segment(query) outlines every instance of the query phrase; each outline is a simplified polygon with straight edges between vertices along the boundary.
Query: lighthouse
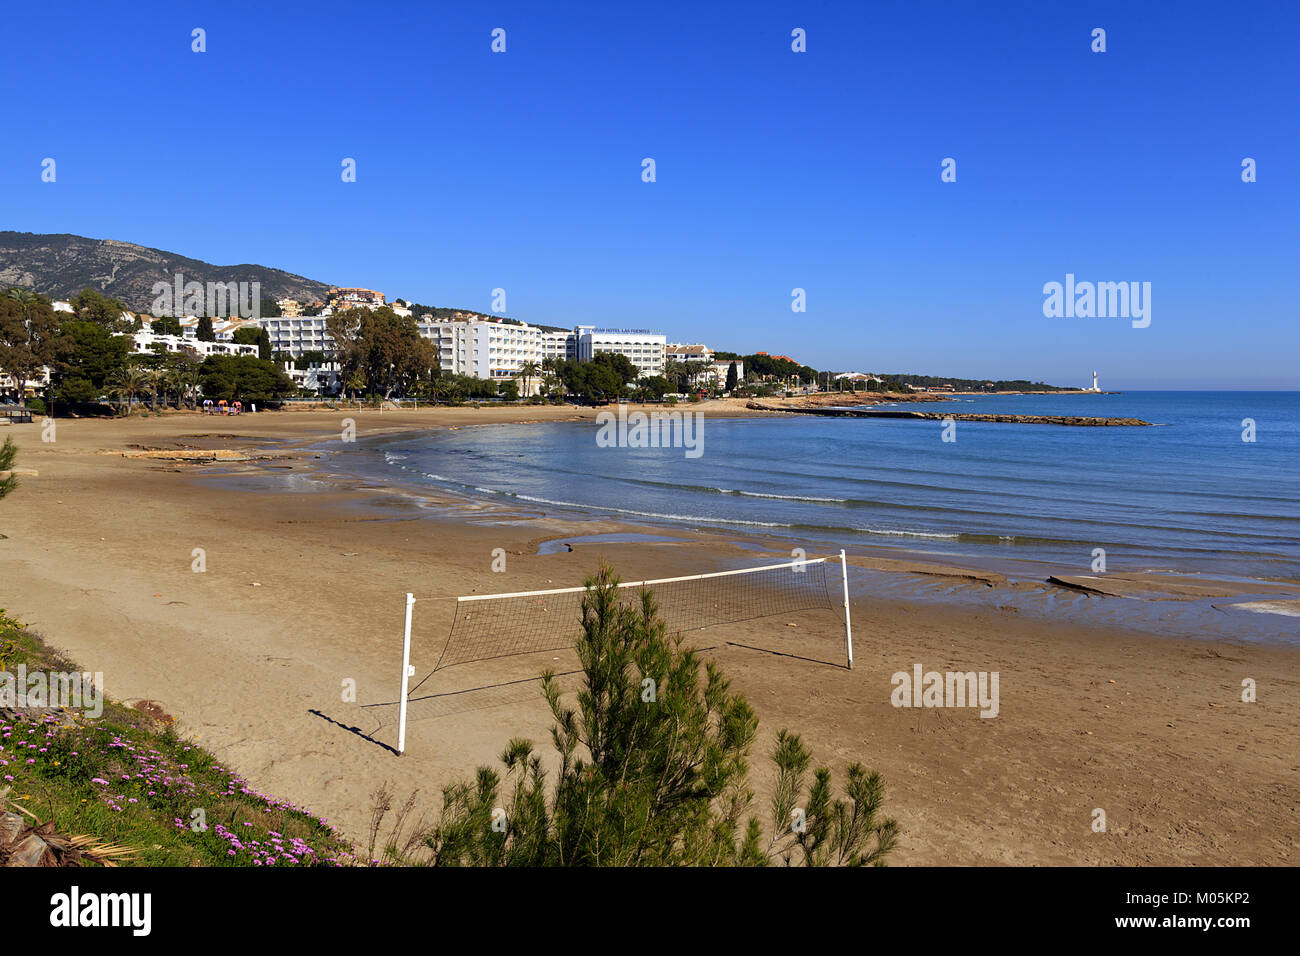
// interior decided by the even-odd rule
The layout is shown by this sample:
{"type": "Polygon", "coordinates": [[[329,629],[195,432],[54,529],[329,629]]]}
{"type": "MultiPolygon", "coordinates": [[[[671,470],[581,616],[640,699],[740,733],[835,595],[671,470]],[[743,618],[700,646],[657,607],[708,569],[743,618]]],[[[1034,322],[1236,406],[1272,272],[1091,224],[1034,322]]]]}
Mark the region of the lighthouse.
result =
{"type": "Polygon", "coordinates": [[[1092,382],[1091,391],[1096,392],[1100,391],[1098,383],[1098,373],[1094,370],[1092,374],[1092,382]]]}

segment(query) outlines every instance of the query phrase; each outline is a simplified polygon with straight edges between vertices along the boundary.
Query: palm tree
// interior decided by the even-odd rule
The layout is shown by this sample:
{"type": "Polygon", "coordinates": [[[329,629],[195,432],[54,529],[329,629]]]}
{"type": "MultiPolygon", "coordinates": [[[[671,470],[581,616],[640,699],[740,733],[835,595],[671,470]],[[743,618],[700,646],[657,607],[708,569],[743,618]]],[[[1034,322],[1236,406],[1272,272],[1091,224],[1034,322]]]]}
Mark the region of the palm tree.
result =
{"type": "Polygon", "coordinates": [[[141,370],[144,377],[145,391],[150,397],[151,410],[157,411],[157,403],[159,395],[164,389],[164,373],[161,369],[145,368],[141,370]]]}
{"type": "Polygon", "coordinates": [[[169,367],[162,372],[162,381],[165,392],[175,396],[177,410],[181,410],[194,400],[198,384],[198,374],[196,366],[189,364],[182,364],[169,367]]]}
{"type": "Polygon", "coordinates": [[[125,397],[128,402],[124,413],[129,415],[136,395],[148,389],[147,373],[141,367],[134,365],[128,365],[116,371],[109,382],[109,392],[119,398],[125,397]]]}
{"type": "Polygon", "coordinates": [[[530,360],[523,363],[520,367],[520,373],[524,380],[524,397],[526,398],[531,395],[529,386],[532,378],[537,376],[541,370],[541,366],[535,361],[530,360]]]}
{"type": "Polygon", "coordinates": [[[699,386],[701,377],[708,371],[713,368],[710,364],[701,360],[689,360],[681,365],[691,387],[694,388],[699,386]]]}
{"type": "Polygon", "coordinates": [[[431,395],[436,395],[436,388],[430,379],[421,378],[411,385],[410,394],[418,407],[418,402],[422,399],[427,402],[431,395]]]}
{"type": "Polygon", "coordinates": [[[673,391],[680,392],[684,390],[681,386],[683,377],[687,374],[685,365],[681,362],[674,358],[668,358],[665,362],[663,375],[673,384],[673,391]]]}
{"type": "Polygon", "coordinates": [[[177,411],[182,408],[183,398],[185,387],[185,377],[181,369],[173,367],[161,371],[159,383],[163,391],[165,405],[167,395],[174,395],[177,411]]]}
{"type": "Polygon", "coordinates": [[[440,384],[440,391],[443,397],[451,404],[455,404],[463,400],[465,393],[465,386],[459,379],[453,377],[440,384]]]}
{"type": "Polygon", "coordinates": [[[11,288],[7,293],[8,298],[16,301],[23,305],[24,316],[29,317],[32,306],[37,302],[37,297],[35,293],[30,290],[17,288],[11,288]]]}
{"type": "Polygon", "coordinates": [[[182,366],[182,372],[186,397],[191,408],[197,409],[199,400],[200,382],[199,363],[196,361],[182,366]]]}
{"type": "Polygon", "coordinates": [[[351,395],[352,399],[359,402],[359,393],[366,387],[366,381],[364,375],[358,370],[353,372],[346,378],[345,386],[346,391],[351,395]]]}

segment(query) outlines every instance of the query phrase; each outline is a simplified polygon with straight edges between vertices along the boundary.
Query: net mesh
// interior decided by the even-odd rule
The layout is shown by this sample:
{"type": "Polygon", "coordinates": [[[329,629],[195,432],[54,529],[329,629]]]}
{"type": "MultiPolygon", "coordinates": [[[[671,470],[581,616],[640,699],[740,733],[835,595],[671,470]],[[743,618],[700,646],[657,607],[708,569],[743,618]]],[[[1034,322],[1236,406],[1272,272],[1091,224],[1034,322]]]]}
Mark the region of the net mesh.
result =
{"type": "MultiPolygon", "coordinates": [[[[669,632],[687,632],[726,623],[736,623],[784,613],[840,606],[830,598],[825,560],[761,568],[751,571],[648,584],[669,632]]],[[[459,664],[573,647],[581,629],[581,605],[586,591],[547,592],[459,601],[452,629],[433,671],[459,664]]],[[[620,585],[620,598],[628,606],[639,606],[642,584],[620,585]]]]}

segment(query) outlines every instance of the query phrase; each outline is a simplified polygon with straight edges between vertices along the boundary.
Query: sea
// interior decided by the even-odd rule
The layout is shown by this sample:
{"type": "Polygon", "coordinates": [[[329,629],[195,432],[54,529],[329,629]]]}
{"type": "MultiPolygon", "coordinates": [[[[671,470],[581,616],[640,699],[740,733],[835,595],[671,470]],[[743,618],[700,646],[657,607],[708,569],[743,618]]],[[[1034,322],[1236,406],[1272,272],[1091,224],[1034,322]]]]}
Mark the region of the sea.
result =
{"type": "Polygon", "coordinates": [[[705,418],[698,458],[681,448],[604,447],[595,422],[472,426],[379,440],[369,474],[507,503],[693,529],[720,529],[849,550],[884,545],[933,556],[1026,559],[1085,574],[1102,554],[1107,571],[1175,572],[1258,579],[1300,579],[1300,392],[1188,392],[1079,395],[959,396],[946,403],[906,406],[931,411],[1133,417],[1154,423],[1152,427],[1074,427],[957,421],[946,433],[941,421],[787,416],[772,418],[705,418]]]}

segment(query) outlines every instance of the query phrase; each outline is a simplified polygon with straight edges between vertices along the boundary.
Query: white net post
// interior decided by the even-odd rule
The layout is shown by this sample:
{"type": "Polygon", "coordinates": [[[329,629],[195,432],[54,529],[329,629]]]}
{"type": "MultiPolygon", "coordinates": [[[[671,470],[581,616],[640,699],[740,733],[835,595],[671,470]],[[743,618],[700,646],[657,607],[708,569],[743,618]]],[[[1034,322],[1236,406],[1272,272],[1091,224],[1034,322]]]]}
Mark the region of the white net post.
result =
{"type": "Polygon", "coordinates": [[[399,701],[399,726],[397,750],[399,756],[404,753],[406,731],[409,679],[412,675],[413,669],[410,663],[411,636],[412,630],[412,609],[416,599],[409,591],[406,595],[403,657],[402,666],[401,689],[399,701]]]}
{"type": "Polygon", "coordinates": [[[851,670],[853,661],[853,653],[850,614],[849,592],[847,574],[846,550],[841,549],[840,553],[843,585],[843,600],[846,634],[847,666],[851,670]]]}

